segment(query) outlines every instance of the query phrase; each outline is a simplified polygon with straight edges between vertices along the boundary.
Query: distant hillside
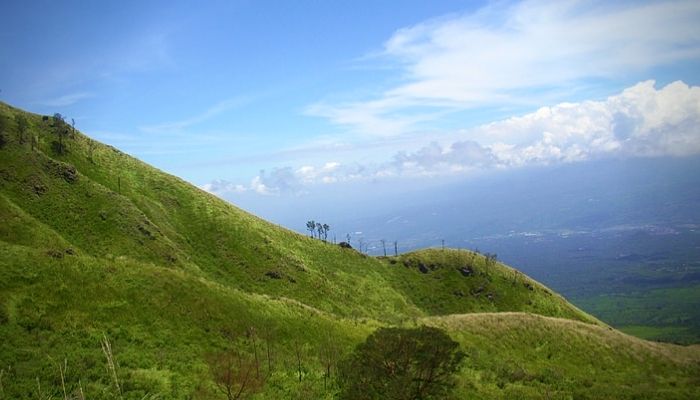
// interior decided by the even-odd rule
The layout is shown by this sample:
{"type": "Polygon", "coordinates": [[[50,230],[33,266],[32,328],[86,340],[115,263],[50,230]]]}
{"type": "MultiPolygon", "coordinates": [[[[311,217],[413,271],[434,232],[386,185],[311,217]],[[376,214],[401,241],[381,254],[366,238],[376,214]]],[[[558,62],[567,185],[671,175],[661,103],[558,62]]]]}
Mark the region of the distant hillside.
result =
{"type": "Polygon", "coordinates": [[[476,253],[453,250],[427,250],[379,259],[288,231],[249,214],[181,180],[89,138],[55,118],[30,114],[0,103],[0,277],[0,398],[48,398],[83,392],[86,398],[222,398],[213,382],[216,355],[233,348],[264,349],[269,378],[256,398],[332,398],[334,390],[324,378],[329,351],[335,361],[378,326],[426,324],[443,325],[469,354],[458,389],[464,398],[541,396],[542,389],[556,397],[584,396],[622,398],[652,393],[677,398],[688,397],[698,386],[700,356],[697,349],[643,342],[611,330],[552,291],[515,270],[476,253]]]}

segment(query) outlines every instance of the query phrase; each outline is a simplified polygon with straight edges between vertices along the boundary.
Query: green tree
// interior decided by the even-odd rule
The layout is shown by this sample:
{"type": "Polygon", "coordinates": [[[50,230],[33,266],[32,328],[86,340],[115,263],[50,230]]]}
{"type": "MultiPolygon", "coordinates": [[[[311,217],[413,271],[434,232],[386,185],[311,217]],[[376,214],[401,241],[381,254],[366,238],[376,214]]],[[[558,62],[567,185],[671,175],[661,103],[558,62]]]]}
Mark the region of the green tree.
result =
{"type": "Polygon", "coordinates": [[[459,344],[453,340],[441,329],[423,326],[419,328],[380,328],[367,338],[365,342],[359,345],[349,357],[340,364],[338,382],[341,389],[340,399],[380,399],[413,400],[444,399],[449,397],[454,387],[454,375],[460,366],[465,354],[459,349],[459,344]]]}

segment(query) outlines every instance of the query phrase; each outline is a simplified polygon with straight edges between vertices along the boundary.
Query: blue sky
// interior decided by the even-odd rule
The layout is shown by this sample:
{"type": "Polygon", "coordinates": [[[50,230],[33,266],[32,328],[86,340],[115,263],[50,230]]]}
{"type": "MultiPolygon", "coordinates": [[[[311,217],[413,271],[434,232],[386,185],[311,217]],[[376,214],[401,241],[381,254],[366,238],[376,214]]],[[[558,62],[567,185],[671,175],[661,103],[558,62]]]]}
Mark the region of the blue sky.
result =
{"type": "Polygon", "coordinates": [[[206,189],[235,201],[239,195],[305,195],[314,187],[362,181],[451,178],[487,171],[615,157],[682,156],[700,153],[700,4],[696,1],[646,2],[608,2],[312,1],[132,2],[11,1],[2,3],[0,62],[0,99],[43,115],[59,112],[75,119],[80,130],[206,189]]]}

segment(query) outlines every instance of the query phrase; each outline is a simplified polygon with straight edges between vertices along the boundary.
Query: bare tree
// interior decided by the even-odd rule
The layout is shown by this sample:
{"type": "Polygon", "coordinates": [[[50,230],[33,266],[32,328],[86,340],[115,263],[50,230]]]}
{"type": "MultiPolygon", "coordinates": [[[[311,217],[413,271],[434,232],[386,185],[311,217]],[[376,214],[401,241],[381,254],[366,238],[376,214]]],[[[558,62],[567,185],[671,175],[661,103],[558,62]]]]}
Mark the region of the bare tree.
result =
{"type": "Polygon", "coordinates": [[[275,330],[273,326],[263,326],[263,329],[261,329],[261,336],[265,343],[265,351],[267,362],[267,372],[268,376],[272,374],[274,367],[274,348],[275,330]]]}
{"type": "Polygon", "coordinates": [[[19,142],[20,144],[24,144],[26,140],[25,136],[28,126],[28,122],[27,118],[23,115],[17,115],[16,120],[18,128],[19,138],[19,142]]]}
{"type": "Polygon", "coordinates": [[[310,233],[311,237],[314,237],[314,233],[316,228],[316,224],[314,220],[308,220],[306,224],[307,230],[311,232],[310,233]]]}
{"type": "Polygon", "coordinates": [[[304,348],[304,344],[298,340],[294,340],[293,343],[295,360],[296,362],[298,377],[299,382],[302,383],[303,374],[304,348]]]}
{"type": "Polygon", "coordinates": [[[259,362],[257,345],[256,336],[256,332],[255,328],[251,326],[247,331],[247,338],[251,341],[253,349],[256,373],[256,378],[260,380],[260,362],[259,362]]]}
{"type": "Polygon", "coordinates": [[[88,139],[89,158],[90,162],[94,164],[95,163],[94,158],[94,150],[96,146],[96,142],[91,139],[88,139]]]}
{"type": "Polygon", "coordinates": [[[327,239],[328,231],[330,230],[330,226],[329,225],[324,223],[322,226],[323,230],[324,239],[322,240],[327,241],[327,239]]]}
{"type": "Polygon", "coordinates": [[[386,247],[386,240],[384,239],[382,239],[380,240],[383,248],[383,253],[385,257],[387,256],[386,247]]]}
{"type": "Polygon", "coordinates": [[[332,375],[337,366],[339,358],[340,350],[337,340],[334,339],[329,332],[326,332],[320,343],[319,354],[319,358],[324,369],[323,379],[324,377],[324,389],[328,390],[328,381],[332,381],[332,375]]]}
{"type": "Polygon", "coordinates": [[[263,379],[255,377],[258,366],[252,356],[239,350],[230,350],[225,352],[211,356],[208,361],[217,388],[230,400],[242,399],[260,389],[264,383],[263,379]]]}
{"type": "Polygon", "coordinates": [[[398,243],[399,242],[395,241],[392,243],[394,244],[394,248],[395,256],[398,256],[398,243]]]}
{"type": "Polygon", "coordinates": [[[53,117],[53,124],[54,130],[57,135],[59,140],[55,149],[57,153],[61,155],[65,153],[65,148],[64,144],[63,139],[68,133],[68,128],[63,116],[59,113],[55,113],[53,117]]]}
{"type": "Polygon", "coordinates": [[[321,238],[322,233],[323,235],[323,225],[319,222],[316,223],[316,228],[319,241],[321,238]]]}

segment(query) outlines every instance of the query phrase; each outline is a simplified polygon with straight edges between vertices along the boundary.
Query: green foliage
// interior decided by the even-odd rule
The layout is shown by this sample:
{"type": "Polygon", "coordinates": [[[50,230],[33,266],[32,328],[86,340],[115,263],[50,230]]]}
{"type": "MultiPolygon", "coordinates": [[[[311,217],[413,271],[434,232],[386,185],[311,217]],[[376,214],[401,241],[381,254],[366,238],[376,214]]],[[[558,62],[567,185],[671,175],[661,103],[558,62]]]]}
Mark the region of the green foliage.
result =
{"type": "Polygon", "coordinates": [[[349,358],[342,364],[339,379],[341,388],[340,399],[394,399],[412,400],[443,399],[449,396],[455,384],[454,374],[459,368],[464,356],[458,343],[452,340],[443,330],[432,327],[423,326],[418,328],[380,328],[368,337],[366,341],[358,346],[349,358]]]}
{"type": "Polygon", "coordinates": [[[65,397],[99,399],[122,399],[165,398],[222,399],[212,356],[237,352],[247,364],[256,355],[264,383],[248,393],[254,399],[314,398],[331,399],[339,393],[334,383],[339,360],[380,327],[412,327],[417,323],[444,328],[468,355],[454,387],[459,398],[542,398],[547,391],[555,398],[589,397],[598,398],[688,398],[700,385],[700,353],[699,349],[643,342],[612,330],[545,287],[509,267],[474,253],[447,249],[421,251],[394,257],[374,258],[277,227],[110,147],[96,142],[77,132],[58,137],[50,120],[0,104],[0,115],[7,144],[0,150],[0,391],[5,398],[65,397]],[[18,143],[18,116],[25,116],[32,147],[18,143]],[[71,151],[54,152],[57,138],[71,151]],[[110,342],[109,358],[102,349],[106,337],[110,342]]]}

